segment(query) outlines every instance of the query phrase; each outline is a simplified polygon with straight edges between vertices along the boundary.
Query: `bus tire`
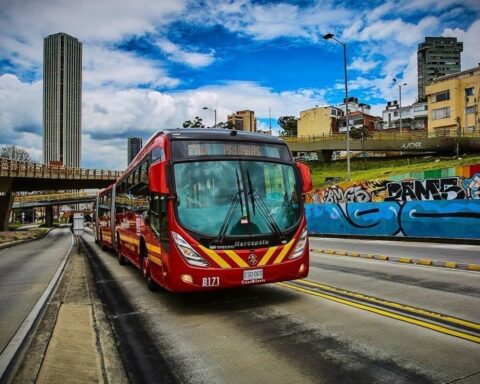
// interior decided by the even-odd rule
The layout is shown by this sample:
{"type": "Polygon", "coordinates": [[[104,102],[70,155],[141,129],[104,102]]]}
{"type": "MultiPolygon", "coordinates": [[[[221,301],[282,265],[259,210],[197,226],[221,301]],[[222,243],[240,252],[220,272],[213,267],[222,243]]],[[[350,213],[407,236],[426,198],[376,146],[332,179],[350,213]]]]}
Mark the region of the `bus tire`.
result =
{"type": "Polygon", "coordinates": [[[145,245],[142,240],[141,247],[141,270],[146,282],[147,287],[150,291],[154,292],[158,291],[159,286],[158,285],[153,279],[151,276],[150,265],[150,260],[149,260],[145,245]]]}
{"type": "Polygon", "coordinates": [[[117,233],[116,244],[116,250],[118,261],[120,265],[124,266],[128,264],[128,260],[122,255],[120,248],[120,238],[118,234],[117,233]]]}

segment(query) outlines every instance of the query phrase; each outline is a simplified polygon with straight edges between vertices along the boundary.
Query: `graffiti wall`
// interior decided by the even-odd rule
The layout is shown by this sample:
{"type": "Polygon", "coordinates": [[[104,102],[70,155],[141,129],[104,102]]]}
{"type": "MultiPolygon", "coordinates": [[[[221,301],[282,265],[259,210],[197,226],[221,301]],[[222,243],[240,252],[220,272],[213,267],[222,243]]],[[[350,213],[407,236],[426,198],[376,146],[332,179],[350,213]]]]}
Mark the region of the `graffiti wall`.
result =
{"type": "Polygon", "coordinates": [[[315,190],[306,196],[306,210],[309,234],[327,234],[381,236],[402,236],[480,239],[480,165],[450,169],[425,172],[423,180],[410,177],[404,179],[396,178],[358,183],[343,184],[315,190]]]}

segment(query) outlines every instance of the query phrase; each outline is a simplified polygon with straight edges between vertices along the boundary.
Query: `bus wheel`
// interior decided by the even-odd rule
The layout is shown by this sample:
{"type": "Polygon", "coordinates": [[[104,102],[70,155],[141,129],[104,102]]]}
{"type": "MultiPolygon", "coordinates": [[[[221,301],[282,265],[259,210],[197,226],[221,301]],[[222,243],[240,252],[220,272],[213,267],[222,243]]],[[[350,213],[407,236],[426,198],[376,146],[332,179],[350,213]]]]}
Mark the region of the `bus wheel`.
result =
{"type": "Polygon", "coordinates": [[[146,281],[146,284],[149,290],[154,292],[158,290],[158,286],[154,281],[151,276],[150,265],[150,261],[147,255],[142,255],[141,262],[142,272],[144,277],[146,281]]]}
{"type": "Polygon", "coordinates": [[[120,247],[120,238],[117,234],[116,249],[116,251],[119,264],[123,266],[128,264],[128,260],[122,255],[120,247]]]}

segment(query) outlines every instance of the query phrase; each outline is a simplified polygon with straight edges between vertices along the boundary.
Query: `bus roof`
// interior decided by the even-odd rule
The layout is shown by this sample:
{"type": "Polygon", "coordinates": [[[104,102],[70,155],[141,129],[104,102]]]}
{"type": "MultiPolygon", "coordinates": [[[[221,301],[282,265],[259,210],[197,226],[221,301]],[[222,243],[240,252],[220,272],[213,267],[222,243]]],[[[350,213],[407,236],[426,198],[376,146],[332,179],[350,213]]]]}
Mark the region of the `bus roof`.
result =
{"type": "Polygon", "coordinates": [[[277,137],[273,136],[249,132],[239,131],[227,129],[209,128],[181,128],[177,129],[171,129],[165,130],[156,134],[155,137],[163,133],[170,140],[180,139],[199,140],[229,140],[248,141],[262,143],[285,144],[283,140],[277,137]]]}

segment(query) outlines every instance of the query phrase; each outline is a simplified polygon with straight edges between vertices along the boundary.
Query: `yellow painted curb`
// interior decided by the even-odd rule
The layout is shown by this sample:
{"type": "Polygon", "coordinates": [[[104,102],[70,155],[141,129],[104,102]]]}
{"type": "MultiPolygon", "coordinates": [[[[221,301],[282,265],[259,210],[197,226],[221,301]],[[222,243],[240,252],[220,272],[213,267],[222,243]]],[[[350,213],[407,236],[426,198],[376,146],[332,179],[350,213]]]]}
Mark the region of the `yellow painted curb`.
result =
{"type": "Polygon", "coordinates": [[[411,258],[410,258],[403,257],[399,259],[400,262],[405,263],[410,263],[412,262],[411,258]]]}
{"type": "Polygon", "coordinates": [[[375,257],[375,259],[380,260],[386,261],[389,260],[389,257],[384,255],[379,255],[375,257]]]}
{"type": "Polygon", "coordinates": [[[324,250],[323,253],[330,254],[335,254],[335,251],[333,250],[324,250]]]}
{"type": "Polygon", "coordinates": [[[367,256],[365,256],[369,259],[371,259],[375,258],[375,255],[373,254],[367,254],[367,256]]]}
{"type": "Polygon", "coordinates": [[[478,264],[469,264],[467,267],[468,270],[476,271],[480,271],[480,265],[478,264]]]}
{"type": "Polygon", "coordinates": [[[361,255],[357,252],[352,252],[351,251],[350,256],[354,257],[358,257],[361,255]]]}
{"type": "Polygon", "coordinates": [[[341,256],[345,256],[348,254],[344,251],[336,251],[336,254],[341,256]]]}
{"type": "Polygon", "coordinates": [[[418,263],[416,264],[427,265],[429,266],[433,264],[431,260],[427,259],[420,259],[416,262],[418,263]]]}
{"type": "Polygon", "coordinates": [[[444,263],[444,267],[451,268],[455,268],[457,267],[457,263],[455,262],[448,262],[448,261],[444,263]]]}

